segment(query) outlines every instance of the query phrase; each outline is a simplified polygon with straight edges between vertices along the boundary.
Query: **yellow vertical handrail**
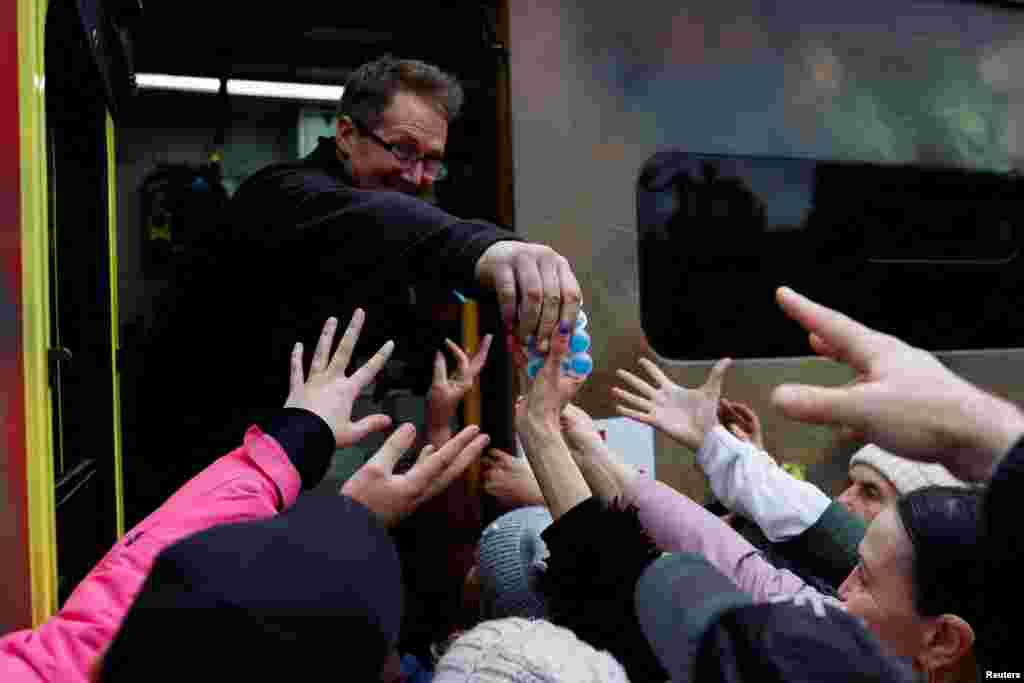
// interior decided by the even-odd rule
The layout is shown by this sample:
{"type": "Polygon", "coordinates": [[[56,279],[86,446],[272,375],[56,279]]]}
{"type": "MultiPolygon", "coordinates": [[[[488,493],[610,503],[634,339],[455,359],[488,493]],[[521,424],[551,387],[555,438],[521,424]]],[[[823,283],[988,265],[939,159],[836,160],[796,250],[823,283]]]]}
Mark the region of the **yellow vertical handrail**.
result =
{"type": "Polygon", "coordinates": [[[115,531],[117,539],[125,534],[123,467],[123,449],[120,395],[120,369],[118,365],[119,333],[118,272],[117,184],[116,161],[116,140],[114,122],[108,110],[106,117],[106,147],[108,207],[108,257],[110,290],[111,328],[112,407],[114,486],[115,508],[115,531]]]}
{"type": "Polygon", "coordinates": [[[48,191],[45,90],[45,32],[47,0],[18,0],[19,121],[21,132],[19,149],[22,268],[22,357],[24,368],[26,497],[30,587],[33,625],[39,625],[55,612],[57,605],[57,562],[52,420],[52,395],[49,387],[47,350],[50,346],[50,311],[48,191]]]}
{"type": "MultiPolygon", "coordinates": [[[[467,299],[462,305],[462,349],[471,357],[477,350],[480,344],[478,303],[467,299]]],[[[481,425],[482,411],[481,388],[479,378],[466,395],[463,401],[464,425],[481,425]]],[[[468,468],[465,475],[468,481],[470,494],[475,497],[480,497],[481,464],[478,458],[468,468]]]]}

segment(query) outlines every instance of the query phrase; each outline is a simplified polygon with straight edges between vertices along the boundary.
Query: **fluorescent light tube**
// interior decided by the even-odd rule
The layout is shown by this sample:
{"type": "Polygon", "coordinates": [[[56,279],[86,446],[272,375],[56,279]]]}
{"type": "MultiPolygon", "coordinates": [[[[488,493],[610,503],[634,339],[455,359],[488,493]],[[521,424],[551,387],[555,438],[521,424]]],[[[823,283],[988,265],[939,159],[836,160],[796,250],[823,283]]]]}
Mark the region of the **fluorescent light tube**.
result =
{"type": "Polygon", "coordinates": [[[227,83],[227,90],[229,95],[253,96],[299,100],[325,101],[336,102],[340,99],[344,88],[340,86],[278,82],[256,81],[230,79],[227,83]]]}
{"type": "Polygon", "coordinates": [[[138,73],[136,77],[136,82],[139,88],[194,92],[217,93],[220,87],[220,79],[162,74],[138,73]]]}

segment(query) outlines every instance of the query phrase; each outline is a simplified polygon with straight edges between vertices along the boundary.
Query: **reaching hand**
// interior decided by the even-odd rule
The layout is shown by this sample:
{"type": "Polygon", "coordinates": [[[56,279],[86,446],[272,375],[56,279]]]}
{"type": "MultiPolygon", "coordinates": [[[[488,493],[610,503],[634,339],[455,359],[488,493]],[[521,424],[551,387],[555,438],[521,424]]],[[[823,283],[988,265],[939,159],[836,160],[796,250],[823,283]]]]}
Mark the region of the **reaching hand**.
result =
{"type": "Polygon", "coordinates": [[[449,376],[447,372],[447,364],[443,353],[439,350],[435,356],[433,381],[428,393],[427,400],[428,413],[427,422],[429,426],[447,426],[454,415],[459,403],[470,390],[485,364],[493,337],[487,334],[472,359],[453,341],[446,338],[445,342],[456,360],[456,370],[449,376]]]}
{"type": "Polygon", "coordinates": [[[814,352],[850,366],[859,376],[853,383],[840,387],[821,387],[802,385],[780,385],[773,393],[773,402],[787,417],[811,423],[849,428],[861,438],[904,457],[944,464],[956,477],[977,481],[988,477],[996,458],[1004,454],[1024,431],[1024,418],[1016,407],[975,387],[948,370],[932,354],[861,324],[840,313],[816,303],[785,287],[777,290],[777,301],[785,313],[808,331],[814,352]]]}
{"type": "Polygon", "coordinates": [[[333,356],[330,352],[337,326],[337,318],[331,317],[325,323],[312,359],[308,379],[303,376],[303,345],[296,343],[291,356],[290,390],[284,407],[303,408],[316,414],[327,423],[335,437],[336,444],[340,449],[357,443],[370,433],[385,429],[391,425],[391,418],[381,414],[368,416],[354,423],[351,420],[352,407],[363,388],[371,382],[384,366],[393,351],[394,343],[389,341],[364,365],[347,378],[345,373],[365,319],[365,313],[357,308],[333,356]]]}
{"type": "Polygon", "coordinates": [[[759,417],[751,408],[743,403],[722,398],[720,402],[718,417],[721,423],[725,426],[738,438],[753,444],[761,451],[765,451],[762,426],[759,417]]]}
{"type": "Polygon", "coordinates": [[[707,433],[719,424],[718,415],[719,400],[725,373],[731,363],[731,359],[722,359],[713,367],[705,384],[697,389],[687,389],[674,383],[650,360],[643,358],[638,361],[656,383],[656,387],[623,369],[617,371],[619,377],[641,395],[636,395],[616,387],[612,390],[616,398],[633,407],[617,406],[617,411],[623,415],[658,428],[685,446],[695,451],[699,449],[707,433]]]}
{"type": "Polygon", "coordinates": [[[593,451],[594,448],[603,445],[604,441],[596,424],[588,413],[571,403],[565,406],[561,418],[561,424],[564,436],[570,448],[585,454],[593,451]]]}
{"type": "Polygon", "coordinates": [[[395,464],[415,440],[416,432],[414,425],[404,424],[394,432],[372,458],[365,463],[342,487],[340,493],[360,502],[377,515],[386,526],[393,526],[424,503],[448,487],[450,483],[464,472],[471,463],[479,457],[489,442],[489,436],[480,433],[477,426],[467,427],[436,451],[430,444],[423,448],[414,466],[403,475],[394,474],[395,464]]]}
{"type": "Polygon", "coordinates": [[[551,339],[549,352],[543,366],[537,373],[524,400],[516,402],[516,426],[518,432],[542,430],[551,433],[561,433],[561,416],[565,407],[577,393],[582,380],[563,375],[561,371],[561,359],[568,349],[569,335],[572,328],[563,325],[551,339]]]}
{"type": "Polygon", "coordinates": [[[510,241],[498,241],[485,250],[476,265],[476,275],[481,284],[496,291],[506,329],[514,329],[518,338],[524,343],[530,335],[537,335],[541,352],[547,351],[548,339],[558,331],[560,322],[571,330],[575,325],[582,302],[582,295],[579,284],[567,260],[552,249],[544,245],[510,241]]]}
{"type": "Polygon", "coordinates": [[[503,450],[491,448],[484,457],[483,476],[483,487],[485,492],[495,498],[501,508],[506,510],[535,505],[544,506],[545,502],[539,485],[526,458],[513,456],[503,450]]]}

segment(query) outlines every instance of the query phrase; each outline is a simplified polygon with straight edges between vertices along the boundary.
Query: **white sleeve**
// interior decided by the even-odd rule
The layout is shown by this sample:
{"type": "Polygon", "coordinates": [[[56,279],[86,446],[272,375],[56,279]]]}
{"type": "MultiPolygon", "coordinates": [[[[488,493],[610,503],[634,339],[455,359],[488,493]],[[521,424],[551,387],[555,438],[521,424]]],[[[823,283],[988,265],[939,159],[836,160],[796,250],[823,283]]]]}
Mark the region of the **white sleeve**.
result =
{"type": "Polygon", "coordinates": [[[769,540],[773,542],[783,541],[801,534],[818,520],[832,501],[818,488],[812,484],[795,478],[780,467],[765,453],[752,444],[740,440],[720,425],[709,432],[695,457],[708,478],[714,495],[725,507],[755,522],[769,540]]]}

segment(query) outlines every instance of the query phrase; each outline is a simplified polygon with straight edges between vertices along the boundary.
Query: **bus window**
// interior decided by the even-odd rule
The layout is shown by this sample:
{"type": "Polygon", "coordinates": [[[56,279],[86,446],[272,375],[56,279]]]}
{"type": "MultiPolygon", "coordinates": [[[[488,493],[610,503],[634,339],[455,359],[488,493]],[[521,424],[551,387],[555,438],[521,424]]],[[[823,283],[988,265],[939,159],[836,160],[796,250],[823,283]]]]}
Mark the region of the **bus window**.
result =
{"type": "Polygon", "coordinates": [[[1022,327],[1012,312],[1022,293],[1019,259],[1024,214],[1021,210],[1021,181],[1015,174],[915,165],[815,161],[802,159],[691,154],[678,149],[656,153],[642,169],[637,188],[642,324],[657,352],[674,359],[795,356],[809,353],[806,338],[796,326],[780,319],[773,300],[774,288],[784,283],[874,326],[935,351],[1022,346],[1022,327]]]}

